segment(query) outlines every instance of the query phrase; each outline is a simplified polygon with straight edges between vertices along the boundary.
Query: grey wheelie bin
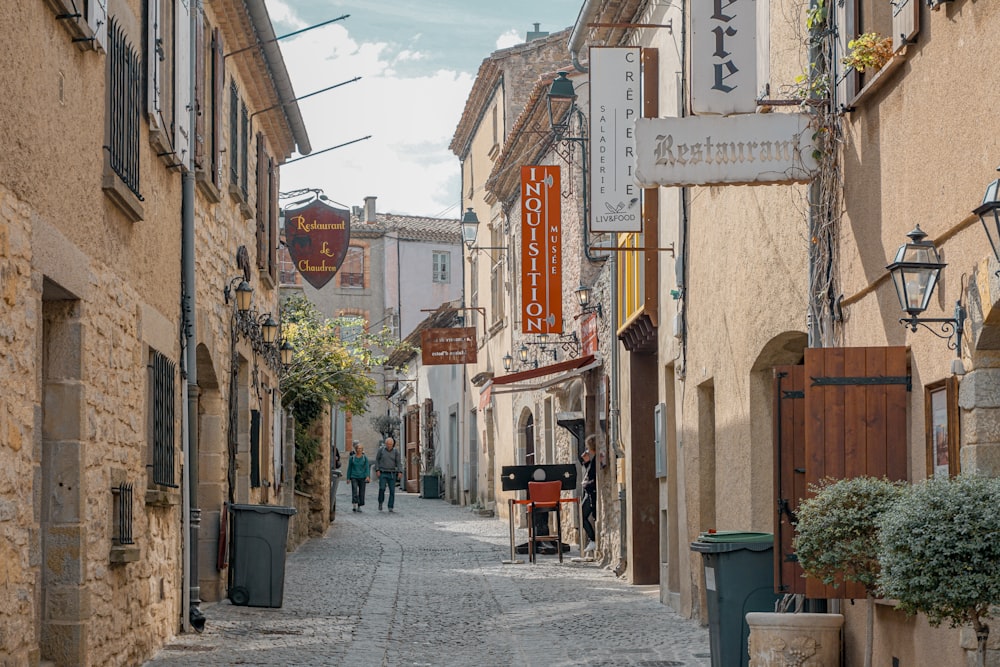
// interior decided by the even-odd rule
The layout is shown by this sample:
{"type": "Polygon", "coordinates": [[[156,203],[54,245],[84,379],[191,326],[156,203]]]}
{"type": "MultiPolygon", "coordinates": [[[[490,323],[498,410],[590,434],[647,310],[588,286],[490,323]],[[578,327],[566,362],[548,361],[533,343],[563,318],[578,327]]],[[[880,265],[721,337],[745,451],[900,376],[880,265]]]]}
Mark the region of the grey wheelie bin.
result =
{"type": "Polygon", "coordinates": [[[235,606],[282,607],[285,565],[285,554],[289,517],[297,512],[294,508],[281,506],[232,504],[229,508],[232,522],[229,598],[235,606]]]}
{"type": "Polygon", "coordinates": [[[746,613],[754,611],[775,611],[775,602],[782,597],[774,592],[773,573],[773,535],[769,533],[719,531],[703,533],[690,546],[691,550],[702,554],[709,621],[711,660],[712,667],[747,667],[749,660],[748,646],[749,628],[745,619],[746,613]]]}

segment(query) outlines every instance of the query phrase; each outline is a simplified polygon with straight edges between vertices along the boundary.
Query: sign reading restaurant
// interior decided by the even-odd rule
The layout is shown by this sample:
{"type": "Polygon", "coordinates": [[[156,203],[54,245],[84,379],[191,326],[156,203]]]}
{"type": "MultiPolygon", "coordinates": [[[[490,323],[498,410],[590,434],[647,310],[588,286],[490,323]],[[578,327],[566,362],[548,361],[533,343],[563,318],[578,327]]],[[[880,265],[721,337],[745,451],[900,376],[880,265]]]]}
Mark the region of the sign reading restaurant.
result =
{"type": "Polygon", "coordinates": [[[315,288],[320,289],[337,273],[347,253],[350,236],[350,214],[347,210],[335,208],[317,197],[303,207],[284,209],[286,243],[296,268],[305,280],[315,288]]]}
{"type": "Polygon", "coordinates": [[[428,329],[421,332],[421,343],[422,365],[426,366],[433,365],[461,364],[477,363],[477,352],[476,331],[474,327],[446,327],[428,329]]]}
{"type": "Polygon", "coordinates": [[[561,228],[561,195],[560,170],[558,166],[521,166],[521,276],[522,332],[527,334],[562,333],[561,228]]]}
{"type": "Polygon", "coordinates": [[[642,230],[641,206],[634,176],[635,147],[634,122],[640,115],[640,49],[636,47],[591,47],[589,60],[591,108],[590,129],[591,210],[590,230],[597,233],[637,232],[642,230]]]}
{"type": "Polygon", "coordinates": [[[636,165],[636,179],[642,187],[697,185],[751,184],[805,182],[810,180],[818,165],[813,154],[815,147],[809,116],[804,114],[769,113],[740,115],[728,117],[700,117],[639,119],[636,124],[636,138],[638,146],[636,165]]]}

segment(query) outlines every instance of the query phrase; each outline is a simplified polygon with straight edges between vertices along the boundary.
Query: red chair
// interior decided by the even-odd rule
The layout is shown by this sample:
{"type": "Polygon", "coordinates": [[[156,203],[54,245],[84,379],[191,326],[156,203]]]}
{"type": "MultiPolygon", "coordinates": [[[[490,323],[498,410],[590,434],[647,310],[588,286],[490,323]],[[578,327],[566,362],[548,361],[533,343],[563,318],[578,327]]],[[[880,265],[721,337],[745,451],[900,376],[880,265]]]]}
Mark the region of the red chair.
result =
{"type": "Polygon", "coordinates": [[[545,482],[528,482],[528,502],[527,506],[529,535],[528,542],[529,560],[534,564],[536,553],[536,542],[556,540],[559,562],[563,563],[560,502],[562,483],[558,480],[545,482]],[[535,511],[540,512],[555,512],[556,518],[556,534],[539,535],[535,533],[535,511]]]}

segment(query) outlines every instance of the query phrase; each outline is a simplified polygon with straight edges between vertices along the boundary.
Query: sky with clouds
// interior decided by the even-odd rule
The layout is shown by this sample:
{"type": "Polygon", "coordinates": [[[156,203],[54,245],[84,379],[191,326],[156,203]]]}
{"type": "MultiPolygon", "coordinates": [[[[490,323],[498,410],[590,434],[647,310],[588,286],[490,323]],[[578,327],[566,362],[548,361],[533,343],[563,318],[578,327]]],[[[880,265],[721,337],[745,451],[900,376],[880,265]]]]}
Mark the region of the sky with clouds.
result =
{"type": "Polygon", "coordinates": [[[265,0],[277,36],[347,14],[349,18],[279,41],[296,94],[301,96],[357,77],[361,79],[299,102],[314,153],[370,135],[368,139],[282,167],[281,191],[286,192],[302,188],[320,188],[333,201],[348,207],[362,205],[365,196],[376,196],[378,212],[458,218],[460,209],[460,175],[458,158],[447,149],[482,60],[495,50],[522,43],[537,22],[541,31],[555,32],[574,24],[583,0],[321,0],[265,0]]]}

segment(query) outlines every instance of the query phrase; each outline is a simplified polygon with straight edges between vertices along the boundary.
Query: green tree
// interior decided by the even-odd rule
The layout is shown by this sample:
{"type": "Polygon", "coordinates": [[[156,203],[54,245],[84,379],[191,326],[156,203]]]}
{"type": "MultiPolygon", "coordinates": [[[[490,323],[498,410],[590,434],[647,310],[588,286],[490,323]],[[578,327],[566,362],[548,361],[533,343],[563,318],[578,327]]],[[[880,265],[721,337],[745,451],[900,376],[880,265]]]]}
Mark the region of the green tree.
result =
{"type": "Polygon", "coordinates": [[[334,405],[353,414],[362,414],[366,411],[368,398],[375,390],[376,382],[367,375],[372,368],[383,363],[389,357],[387,352],[399,346],[387,328],[377,332],[364,332],[364,323],[359,324],[356,318],[325,318],[312,303],[302,296],[294,296],[285,301],[282,306],[283,336],[295,349],[292,362],[281,377],[282,405],[294,416],[296,427],[296,464],[299,471],[318,457],[321,443],[308,433],[310,427],[322,413],[324,405],[334,405]]]}

